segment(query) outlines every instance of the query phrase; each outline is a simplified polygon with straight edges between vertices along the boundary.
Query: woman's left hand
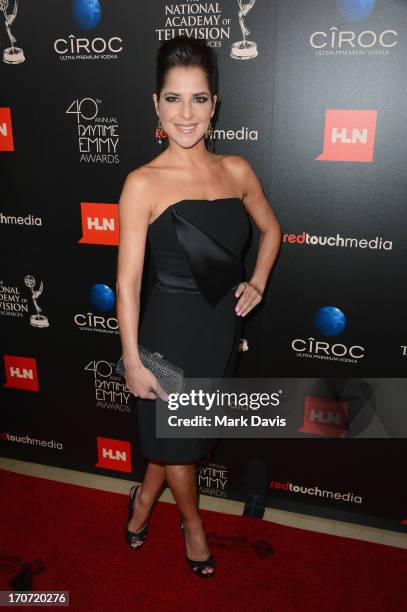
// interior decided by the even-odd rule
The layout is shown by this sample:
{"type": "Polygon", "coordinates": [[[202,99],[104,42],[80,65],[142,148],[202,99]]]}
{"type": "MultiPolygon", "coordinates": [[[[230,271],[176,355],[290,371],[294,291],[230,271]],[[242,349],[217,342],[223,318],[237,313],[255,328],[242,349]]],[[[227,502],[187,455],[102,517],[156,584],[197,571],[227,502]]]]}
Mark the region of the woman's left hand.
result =
{"type": "Polygon", "coordinates": [[[244,316],[248,314],[254,307],[262,301],[262,293],[254,286],[247,282],[241,282],[238,286],[235,292],[235,297],[240,297],[235,307],[235,311],[238,316],[244,316]]]}

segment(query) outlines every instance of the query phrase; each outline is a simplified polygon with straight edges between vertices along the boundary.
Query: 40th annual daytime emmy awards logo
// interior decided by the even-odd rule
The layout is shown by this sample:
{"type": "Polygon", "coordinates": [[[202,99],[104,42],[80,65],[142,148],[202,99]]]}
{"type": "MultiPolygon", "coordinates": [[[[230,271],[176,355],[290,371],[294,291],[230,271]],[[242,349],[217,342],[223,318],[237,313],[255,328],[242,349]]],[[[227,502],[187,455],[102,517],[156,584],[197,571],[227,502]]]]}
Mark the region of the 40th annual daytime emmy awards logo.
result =
{"type": "Polygon", "coordinates": [[[240,27],[242,34],[242,40],[233,43],[231,47],[230,57],[241,60],[246,60],[255,58],[258,54],[257,46],[256,42],[247,40],[246,36],[250,35],[250,31],[247,27],[244,20],[255,4],[255,0],[249,0],[249,2],[243,2],[243,0],[238,0],[239,9],[238,18],[240,27]]]}
{"type": "Polygon", "coordinates": [[[33,290],[36,284],[36,279],[31,275],[27,275],[24,279],[25,284],[31,290],[33,303],[37,314],[32,314],[30,317],[30,325],[37,328],[44,328],[49,326],[48,318],[44,315],[40,314],[42,310],[38,304],[37,300],[43,291],[43,284],[42,280],[39,287],[37,290],[33,290]]]}
{"type": "Polygon", "coordinates": [[[9,4],[9,0],[0,0],[0,9],[4,16],[5,22],[5,26],[11,46],[3,50],[3,62],[10,64],[18,64],[24,62],[25,58],[23,50],[20,48],[13,45],[17,40],[11,32],[11,27],[17,15],[18,5],[16,0],[14,0],[14,7],[11,13],[8,13],[9,4]]]}

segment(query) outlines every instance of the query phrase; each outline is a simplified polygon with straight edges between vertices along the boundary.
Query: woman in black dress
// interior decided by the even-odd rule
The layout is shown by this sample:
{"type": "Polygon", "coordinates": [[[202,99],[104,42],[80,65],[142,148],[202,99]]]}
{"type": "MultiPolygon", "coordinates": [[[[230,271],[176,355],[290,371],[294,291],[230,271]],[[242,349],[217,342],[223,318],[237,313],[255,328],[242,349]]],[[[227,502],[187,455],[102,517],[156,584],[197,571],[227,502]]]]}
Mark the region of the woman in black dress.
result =
{"type": "Polygon", "coordinates": [[[280,245],[280,227],[249,164],[242,157],[209,153],[205,145],[205,136],[210,129],[216,103],[213,51],[204,41],[181,36],[162,43],[157,56],[157,88],[153,98],[159,125],[168,135],[168,147],[154,159],[129,173],[125,181],[119,203],[120,239],[117,275],[117,309],[126,374],[126,385],[137,399],[138,443],[142,452],[149,460],[143,483],[131,489],[126,537],[128,544],[134,548],[142,546],[147,537],[149,514],[166,480],[182,515],[187,560],[192,570],[204,578],[213,575],[216,565],[208,547],[203,523],[199,512],[194,462],[211,450],[214,439],[155,438],[155,398],[167,399],[167,395],[151,371],[142,364],[138,351],[138,344],[159,352],[172,362],[186,369],[191,378],[232,377],[236,362],[242,317],[248,314],[260,301],[280,245]],[[261,232],[257,261],[250,280],[244,281],[241,253],[247,242],[250,224],[249,213],[261,232]],[[146,241],[148,239],[158,278],[140,322],[140,296],[146,241]]]}

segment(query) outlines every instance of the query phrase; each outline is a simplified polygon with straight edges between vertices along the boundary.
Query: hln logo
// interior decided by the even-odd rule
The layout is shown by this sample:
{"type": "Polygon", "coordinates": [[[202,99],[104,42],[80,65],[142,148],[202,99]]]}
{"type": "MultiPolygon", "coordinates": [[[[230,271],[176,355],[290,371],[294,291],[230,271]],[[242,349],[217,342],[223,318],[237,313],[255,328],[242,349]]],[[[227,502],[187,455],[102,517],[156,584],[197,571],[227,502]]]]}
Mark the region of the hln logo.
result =
{"type": "Polygon", "coordinates": [[[88,217],[87,222],[87,226],[89,230],[94,229],[97,231],[114,231],[115,227],[115,223],[114,218],[94,218],[88,217]]]}
{"type": "Polygon", "coordinates": [[[348,427],[348,401],[339,401],[329,398],[323,398],[315,396],[306,396],[304,402],[304,410],[303,423],[298,430],[300,432],[328,436],[333,436],[341,438],[345,438],[348,427]]]}
{"type": "Polygon", "coordinates": [[[102,454],[103,458],[109,457],[107,458],[117,461],[126,461],[127,455],[125,451],[121,452],[118,449],[114,452],[112,448],[106,449],[108,448],[103,448],[102,450],[102,454]]]}
{"type": "Polygon", "coordinates": [[[98,461],[95,465],[95,467],[130,473],[132,472],[131,459],[131,451],[130,442],[122,440],[101,437],[97,437],[98,457],[98,461]]]}
{"type": "Polygon", "coordinates": [[[5,387],[35,391],[39,390],[38,378],[36,364],[36,360],[33,358],[24,357],[12,355],[4,355],[4,360],[6,376],[6,380],[5,387]]]}
{"type": "Polygon", "coordinates": [[[10,367],[9,369],[10,375],[11,377],[24,378],[24,379],[29,378],[33,381],[34,375],[33,370],[24,368],[22,370],[19,368],[10,367]]]}
{"type": "Polygon", "coordinates": [[[118,208],[118,204],[110,204],[81,202],[82,232],[82,237],[78,243],[113,245],[118,247],[119,241],[119,229],[118,208]]]}
{"type": "Polygon", "coordinates": [[[338,142],[347,143],[354,143],[361,142],[365,144],[367,143],[368,130],[365,127],[362,131],[357,128],[353,128],[352,130],[347,130],[347,128],[343,128],[340,130],[336,127],[332,129],[332,133],[331,142],[334,143],[338,142]]]}
{"type": "Polygon", "coordinates": [[[338,412],[335,413],[327,411],[319,410],[313,410],[313,408],[310,412],[310,421],[313,422],[327,423],[329,424],[333,423],[339,425],[341,421],[341,417],[342,415],[338,412]]]}
{"type": "Polygon", "coordinates": [[[377,114],[377,110],[326,109],[323,151],[315,160],[330,161],[372,162],[374,155],[377,114]]]}
{"type": "Polygon", "coordinates": [[[11,115],[11,109],[8,107],[0,107],[0,151],[14,151],[14,146],[12,126],[11,115]]]}

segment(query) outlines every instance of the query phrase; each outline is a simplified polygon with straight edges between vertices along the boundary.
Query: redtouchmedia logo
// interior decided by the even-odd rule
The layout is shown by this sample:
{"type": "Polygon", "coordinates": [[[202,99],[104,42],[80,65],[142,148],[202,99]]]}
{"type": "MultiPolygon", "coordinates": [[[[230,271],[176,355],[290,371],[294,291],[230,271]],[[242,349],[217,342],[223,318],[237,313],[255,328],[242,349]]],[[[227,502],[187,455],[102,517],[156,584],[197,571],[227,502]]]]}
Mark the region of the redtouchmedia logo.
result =
{"type": "Polygon", "coordinates": [[[323,398],[311,396],[306,396],[304,404],[304,418],[302,426],[298,430],[299,432],[315,434],[326,436],[334,436],[340,438],[345,438],[348,424],[348,401],[338,401],[328,398],[323,398]]]}
{"type": "Polygon", "coordinates": [[[4,359],[6,379],[5,387],[22,389],[32,391],[39,391],[38,374],[37,375],[36,359],[11,355],[4,355],[4,359]]]}
{"type": "Polygon", "coordinates": [[[96,467],[130,473],[132,472],[131,461],[131,453],[130,442],[126,441],[101,437],[97,437],[98,457],[98,462],[94,465],[96,467]]]}
{"type": "Polygon", "coordinates": [[[118,208],[118,204],[109,204],[91,203],[81,202],[82,229],[82,237],[79,241],[79,243],[112,245],[117,246],[119,243],[119,229],[118,208]]]}
{"type": "Polygon", "coordinates": [[[384,240],[380,235],[370,239],[364,238],[357,238],[350,236],[343,236],[339,233],[331,236],[316,234],[311,234],[305,231],[298,234],[290,233],[283,234],[282,238],[282,242],[288,244],[298,244],[308,246],[317,246],[339,248],[359,248],[371,250],[378,250],[391,251],[393,248],[393,241],[389,240],[384,240]]]}
{"type": "Polygon", "coordinates": [[[14,146],[12,126],[11,117],[11,111],[9,107],[2,107],[0,110],[0,151],[14,151],[14,146]]]}
{"type": "Polygon", "coordinates": [[[316,160],[331,161],[373,162],[377,114],[377,110],[348,110],[326,109],[323,152],[315,158],[316,160]]]}
{"type": "Polygon", "coordinates": [[[324,499],[350,502],[362,504],[363,500],[361,496],[349,491],[345,493],[332,491],[324,489],[320,489],[317,485],[311,487],[307,485],[299,485],[289,481],[284,482],[276,481],[270,481],[270,489],[286,491],[289,493],[299,493],[316,497],[320,497],[324,499]]]}

